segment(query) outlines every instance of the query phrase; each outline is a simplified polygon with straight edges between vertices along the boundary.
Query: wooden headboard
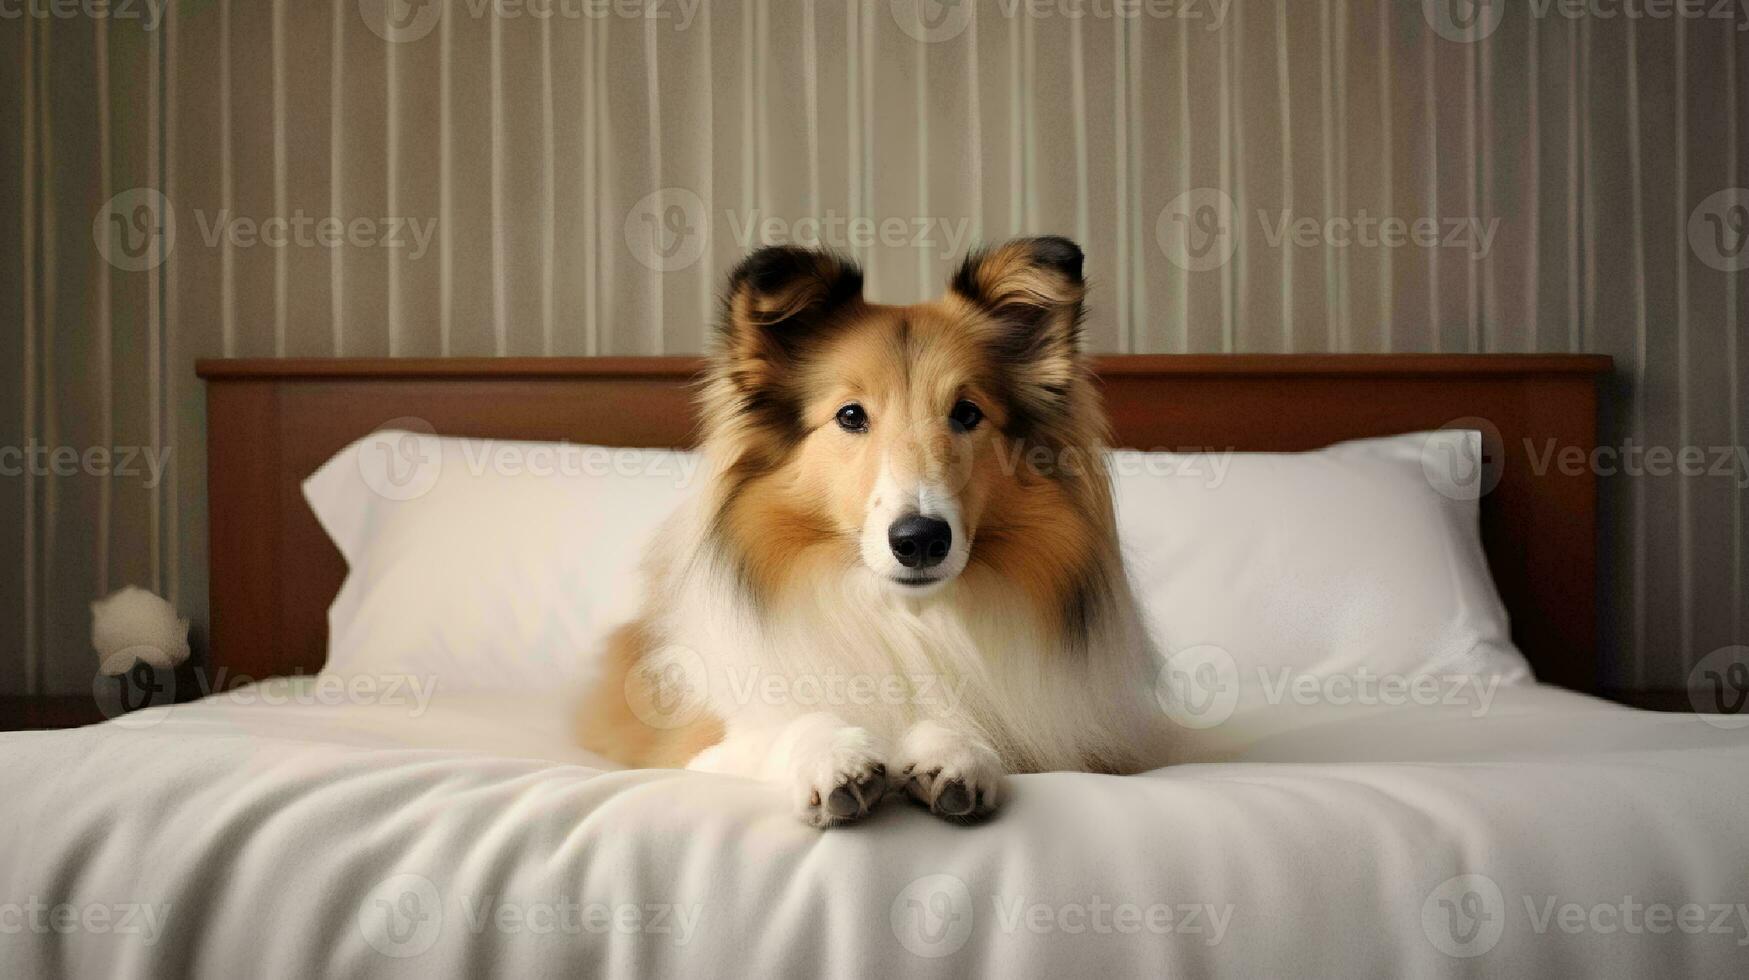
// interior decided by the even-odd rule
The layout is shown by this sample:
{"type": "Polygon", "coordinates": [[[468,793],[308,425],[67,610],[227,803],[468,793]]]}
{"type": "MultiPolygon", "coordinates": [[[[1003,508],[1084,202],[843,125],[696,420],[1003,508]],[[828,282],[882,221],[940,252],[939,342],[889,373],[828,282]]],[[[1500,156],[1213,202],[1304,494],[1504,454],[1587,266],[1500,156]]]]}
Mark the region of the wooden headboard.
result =
{"type": "MultiPolygon", "coordinates": [[[[300,482],[344,445],[392,420],[418,417],[441,434],[643,447],[688,447],[694,430],[690,386],[700,362],[683,358],[201,360],[196,372],[208,382],[208,486],[210,533],[210,642],[203,664],[222,686],[250,678],[317,671],[326,659],[327,610],[347,569],[301,497],[300,482]]],[[[1492,570],[1511,615],[1515,639],[1545,681],[1587,691],[1597,689],[1595,477],[1546,462],[1548,448],[1592,450],[1595,444],[1598,381],[1613,369],[1608,357],[1572,355],[1190,355],[1106,357],[1096,362],[1118,445],[1131,448],[1301,452],[1347,439],[1434,429],[1464,418],[1485,418],[1499,434],[1500,483],[1482,501],[1483,537],[1492,570]]]]}

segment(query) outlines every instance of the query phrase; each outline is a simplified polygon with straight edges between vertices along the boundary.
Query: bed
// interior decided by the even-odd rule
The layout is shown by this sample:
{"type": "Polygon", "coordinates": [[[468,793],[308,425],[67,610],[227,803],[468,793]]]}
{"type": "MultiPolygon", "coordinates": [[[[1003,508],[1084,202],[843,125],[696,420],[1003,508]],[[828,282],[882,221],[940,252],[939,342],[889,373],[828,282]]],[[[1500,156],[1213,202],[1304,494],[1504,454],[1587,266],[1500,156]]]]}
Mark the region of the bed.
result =
{"type": "Polygon", "coordinates": [[[863,824],[822,834],[796,822],[763,785],[693,772],[623,771],[570,745],[567,697],[560,692],[425,698],[417,689],[350,699],[323,675],[328,609],[347,569],[299,497],[299,482],[352,439],[390,420],[415,416],[446,433],[645,447],[686,445],[688,360],[208,362],[213,630],[202,670],[215,695],[71,731],[0,736],[11,791],[0,803],[0,973],[19,976],[934,975],[1740,976],[1749,965],[1749,732],[1711,717],[1637,712],[1595,698],[1595,489],[1591,476],[1529,467],[1526,456],[1547,440],[1587,448],[1594,444],[1599,357],[1108,358],[1099,367],[1120,445],[1289,451],[1485,418],[1501,481],[1482,501],[1482,539],[1517,641],[1543,683],[1499,688],[1489,703],[1276,705],[1184,741],[1180,764],[1133,778],[1061,773],[1018,777],[1007,809],[989,825],[959,828],[891,804],[863,824]]]}

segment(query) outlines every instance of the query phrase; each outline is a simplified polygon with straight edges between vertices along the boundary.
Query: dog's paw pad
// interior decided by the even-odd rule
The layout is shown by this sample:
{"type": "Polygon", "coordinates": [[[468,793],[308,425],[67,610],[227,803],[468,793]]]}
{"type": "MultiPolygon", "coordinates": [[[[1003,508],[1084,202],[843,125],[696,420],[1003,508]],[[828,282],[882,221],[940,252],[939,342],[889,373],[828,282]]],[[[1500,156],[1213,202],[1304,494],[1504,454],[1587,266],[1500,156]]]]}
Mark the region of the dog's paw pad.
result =
{"type": "Polygon", "coordinates": [[[922,769],[907,767],[905,789],[913,800],[929,809],[932,814],[951,821],[968,823],[982,820],[995,813],[1003,779],[999,768],[976,766],[967,771],[937,767],[922,769]]]}
{"type": "Polygon", "coordinates": [[[862,819],[886,796],[888,785],[887,769],[873,747],[860,738],[843,738],[830,753],[829,765],[822,767],[817,776],[802,776],[807,791],[800,815],[804,821],[815,827],[825,828],[862,819]]]}
{"type": "Polygon", "coordinates": [[[940,815],[957,818],[969,816],[973,812],[975,805],[974,792],[968,789],[963,780],[954,779],[945,781],[937,794],[932,810],[940,815]]]}
{"type": "Polygon", "coordinates": [[[885,790],[885,771],[883,766],[876,766],[857,779],[849,774],[841,774],[844,780],[831,790],[824,803],[825,810],[835,820],[852,820],[864,815],[883,797],[885,790]]]}

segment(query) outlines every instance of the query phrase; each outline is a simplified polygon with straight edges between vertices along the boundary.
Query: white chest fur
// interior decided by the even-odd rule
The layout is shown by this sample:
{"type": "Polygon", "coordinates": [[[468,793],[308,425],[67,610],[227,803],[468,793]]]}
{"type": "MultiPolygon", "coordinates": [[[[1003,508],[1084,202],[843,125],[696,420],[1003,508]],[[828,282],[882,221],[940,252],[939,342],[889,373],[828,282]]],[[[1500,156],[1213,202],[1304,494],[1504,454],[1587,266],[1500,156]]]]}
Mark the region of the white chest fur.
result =
{"type": "Polygon", "coordinates": [[[922,600],[899,595],[871,575],[852,572],[777,610],[759,610],[720,568],[696,561],[693,574],[682,576],[664,621],[666,638],[702,666],[709,707],[732,730],[776,726],[803,715],[823,711],[891,740],[924,719],[973,729],[995,748],[1010,771],[1083,768],[1095,762],[1122,767],[1134,760],[1156,731],[1147,640],[1129,606],[1074,650],[1015,594],[974,599],[955,584],[922,600]]]}

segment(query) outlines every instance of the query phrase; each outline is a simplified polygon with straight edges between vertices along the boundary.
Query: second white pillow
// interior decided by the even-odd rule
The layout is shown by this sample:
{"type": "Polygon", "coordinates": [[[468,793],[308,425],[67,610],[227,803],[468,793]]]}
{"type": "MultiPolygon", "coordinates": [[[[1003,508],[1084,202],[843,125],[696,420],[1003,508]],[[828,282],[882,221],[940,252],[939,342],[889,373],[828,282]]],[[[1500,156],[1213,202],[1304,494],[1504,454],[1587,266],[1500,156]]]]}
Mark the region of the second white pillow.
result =
{"type": "Polygon", "coordinates": [[[1320,451],[1293,454],[1117,452],[1112,455],[1121,536],[1139,597],[1152,619],[1165,655],[1208,646],[1231,656],[1240,683],[1278,683],[1283,676],[1369,675],[1403,679],[1432,675],[1476,675],[1514,682],[1529,678],[1529,667],[1510,639],[1506,610],[1493,583],[1480,541],[1476,485],[1482,448],[1479,432],[1441,431],[1342,443],[1320,451]]]}

